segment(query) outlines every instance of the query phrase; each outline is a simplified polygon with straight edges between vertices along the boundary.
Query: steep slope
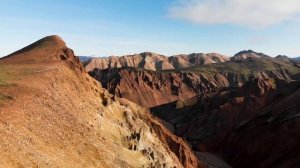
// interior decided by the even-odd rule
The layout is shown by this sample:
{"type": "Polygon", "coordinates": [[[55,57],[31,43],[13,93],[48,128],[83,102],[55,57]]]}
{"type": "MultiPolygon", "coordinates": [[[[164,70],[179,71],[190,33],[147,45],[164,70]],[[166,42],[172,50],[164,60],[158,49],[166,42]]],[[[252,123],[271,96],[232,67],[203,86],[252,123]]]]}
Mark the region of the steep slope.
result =
{"type": "Polygon", "coordinates": [[[96,69],[88,73],[102,83],[103,87],[107,89],[111,93],[119,97],[125,98],[138,104],[147,107],[152,107],[172,102],[179,99],[184,99],[194,97],[200,93],[204,93],[222,87],[226,87],[230,85],[227,80],[224,76],[216,74],[217,75],[208,76],[204,74],[187,73],[165,72],[158,72],[138,69],[132,68],[122,68],[118,69],[108,69],[104,70],[96,69]]]}
{"type": "Polygon", "coordinates": [[[163,127],[161,123],[146,110],[124,99],[114,98],[93,79],[86,73],[79,60],[58,36],[49,36],[0,60],[0,163],[1,167],[204,167],[183,140],[175,136],[163,127]]]}
{"type": "Polygon", "coordinates": [[[177,135],[185,137],[192,145],[194,150],[202,152],[211,152],[222,158],[234,167],[299,167],[299,143],[300,138],[298,134],[300,122],[299,118],[300,82],[296,82],[276,81],[268,79],[256,79],[247,83],[242,88],[229,88],[221,90],[187,100],[182,100],[169,104],[156,107],[150,110],[170,124],[167,125],[172,128],[177,135]]]}

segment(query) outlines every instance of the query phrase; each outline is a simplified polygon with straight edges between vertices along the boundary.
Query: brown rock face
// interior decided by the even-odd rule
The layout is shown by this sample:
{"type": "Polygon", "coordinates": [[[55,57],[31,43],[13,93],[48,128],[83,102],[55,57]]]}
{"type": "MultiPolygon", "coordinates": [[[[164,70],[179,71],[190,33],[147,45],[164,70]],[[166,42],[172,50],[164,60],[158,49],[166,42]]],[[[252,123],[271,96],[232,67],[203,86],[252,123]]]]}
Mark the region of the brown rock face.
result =
{"type": "MultiPolygon", "coordinates": [[[[188,168],[195,168],[208,167],[208,165],[203,162],[198,160],[198,159],[194,154],[193,152],[187,144],[183,139],[176,136],[166,128],[163,125],[158,118],[154,116],[150,113],[143,113],[139,116],[137,117],[143,118],[146,123],[151,127],[150,131],[156,134],[156,135],[160,140],[162,142],[169,147],[172,152],[176,155],[183,167],[188,168]]],[[[131,106],[137,106],[125,99],[119,98],[117,98],[120,102],[126,104],[130,107],[131,106]]]]}
{"type": "Polygon", "coordinates": [[[210,152],[220,156],[231,165],[234,167],[299,167],[299,142],[300,138],[297,133],[299,129],[300,120],[298,112],[300,107],[298,102],[300,99],[300,82],[294,82],[276,81],[268,79],[256,79],[239,88],[223,89],[218,91],[204,96],[197,101],[193,100],[185,100],[185,102],[192,102],[192,104],[179,107],[175,105],[181,102],[176,102],[151,109],[157,116],[171,123],[177,135],[185,137],[192,145],[194,150],[201,152],[210,152]]]}
{"type": "Polygon", "coordinates": [[[191,73],[181,73],[165,72],[161,73],[152,71],[140,70],[132,68],[130,69],[119,69],[94,70],[88,73],[102,83],[103,87],[107,88],[108,91],[116,96],[125,98],[138,104],[147,107],[152,107],[172,102],[179,99],[179,98],[184,99],[193,97],[200,93],[209,92],[216,88],[227,87],[229,84],[227,80],[224,76],[220,75],[208,76],[199,74],[191,73]]]}
{"type": "Polygon", "coordinates": [[[72,50],[67,48],[64,42],[58,36],[49,36],[27,47],[0,60],[0,163],[1,167],[110,167],[205,167],[205,165],[197,159],[189,147],[184,141],[165,129],[158,119],[150,115],[149,111],[124,99],[114,98],[96,81],[87,74],[72,50]]]}

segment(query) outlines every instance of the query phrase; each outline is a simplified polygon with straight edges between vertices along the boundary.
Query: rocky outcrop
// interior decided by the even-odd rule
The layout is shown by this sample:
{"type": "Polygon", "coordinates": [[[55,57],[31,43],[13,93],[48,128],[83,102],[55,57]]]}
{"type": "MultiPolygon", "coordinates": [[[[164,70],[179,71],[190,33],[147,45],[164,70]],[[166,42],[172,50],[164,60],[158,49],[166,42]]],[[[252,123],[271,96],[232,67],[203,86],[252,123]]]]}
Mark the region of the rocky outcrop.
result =
{"type": "Polygon", "coordinates": [[[152,108],[151,111],[164,120],[173,126],[175,133],[180,136],[184,137],[192,144],[194,151],[205,152],[210,152],[221,157],[228,163],[234,167],[295,167],[299,166],[298,159],[298,155],[300,151],[297,143],[300,139],[296,132],[299,130],[299,123],[298,112],[300,107],[297,103],[300,99],[300,82],[295,82],[277,81],[263,78],[259,78],[249,82],[240,88],[233,88],[221,89],[218,91],[188,100],[184,100],[185,104],[179,101],[170,104],[152,108]],[[184,104],[179,107],[178,104],[184,104]]]}
{"type": "Polygon", "coordinates": [[[0,60],[1,70],[0,81],[8,84],[0,86],[0,95],[6,95],[11,98],[3,100],[0,96],[0,165],[4,167],[124,167],[206,167],[195,156],[189,147],[184,141],[165,129],[158,119],[151,116],[148,110],[126,100],[113,97],[96,81],[87,74],[72,50],[67,48],[64,42],[58,36],[49,36],[27,47],[0,60]]]}
{"type": "MultiPolygon", "coordinates": [[[[160,121],[160,119],[150,113],[146,112],[148,113],[141,113],[140,112],[138,116],[131,116],[130,114],[126,113],[124,114],[131,125],[136,125],[135,122],[136,122],[135,117],[140,118],[142,118],[147,125],[151,128],[150,131],[151,133],[155,133],[162,142],[168,146],[173,153],[175,153],[181,164],[186,168],[206,167],[209,165],[199,160],[198,159],[188,145],[186,141],[183,140],[183,139],[176,136],[171,132],[167,129],[165,127],[160,121]]],[[[136,132],[132,133],[129,137],[128,136],[126,142],[130,142],[129,148],[133,150],[137,150],[141,147],[136,143],[141,140],[141,131],[138,132],[136,132]],[[133,139],[133,142],[129,141],[133,139]]],[[[144,153],[148,153],[151,159],[156,158],[156,154],[151,149],[147,148],[143,148],[142,151],[144,153]]],[[[120,104],[125,104],[129,107],[136,106],[135,104],[129,102],[128,100],[120,98],[116,98],[122,103],[120,104]]],[[[157,165],[156,165],[156,167],[162,167],[157,165]]]]}

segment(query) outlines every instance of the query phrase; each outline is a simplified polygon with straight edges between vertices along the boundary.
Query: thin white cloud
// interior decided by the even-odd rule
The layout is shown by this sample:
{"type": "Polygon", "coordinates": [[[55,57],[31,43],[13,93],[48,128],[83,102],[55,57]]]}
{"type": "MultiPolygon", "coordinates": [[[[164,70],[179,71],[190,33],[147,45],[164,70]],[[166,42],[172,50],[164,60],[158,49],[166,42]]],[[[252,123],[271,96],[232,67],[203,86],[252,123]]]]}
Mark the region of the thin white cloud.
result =
{"type": "Polygon", "coordinates": [[[174,18],[185,20],[196,23],[201,24],[229,24],[240,25],[253,28],[261,28],[266,27],[277,24],[287,21],[297,20],[297,16],[300,16],[300,0],[177,0],[180,1],[176,4],[169,8],[169,15],[174,18]]]}

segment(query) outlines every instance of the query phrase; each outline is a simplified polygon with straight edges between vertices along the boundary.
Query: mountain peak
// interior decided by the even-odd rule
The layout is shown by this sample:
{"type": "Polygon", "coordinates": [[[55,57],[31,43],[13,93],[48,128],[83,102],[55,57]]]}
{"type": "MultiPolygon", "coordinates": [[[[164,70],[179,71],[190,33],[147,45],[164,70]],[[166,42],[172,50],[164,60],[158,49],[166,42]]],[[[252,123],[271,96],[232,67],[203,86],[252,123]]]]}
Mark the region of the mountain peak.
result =
{"type": "Polygon", "coordinates": [[[274,58],[290,58],[288,56],[284,55],[279,55],[274,58]]]}
{"type": "Polygon", "coordinates": [[[248,50],[243,50],[235,54],[234,56],[236,56],[244,54],[256,54],[258,53],[250,49],[248,50]]]}
{"type": "Polygon", "coordinates": [[[288,56],[284,55],[279,55],[274,58],[277,59],[284,61],[291,61],[291,60],[288,56]]]}
{"type": "Polygon", "coordinates": [[[252,50],[244,50],[242,51],[241,51],[234,55],[231,59],[232,60],[242,60],[250,58],[256,58],[267,57],[271,57],[265,54],[256,52],[252,50]]]}
{"type": "Polygon", "coordinates": [[[139,54],[136,55],[140,55],[145,57],[147,56],[151,57],[154,56],[162,56],[162,55],[152,52],[143,52],[139,54]]]}
{"type": "Polygon", "coordinates": [[[17,63],[21,63],[40,62],[52,60],[56,60],[60,59],[58,55],[68,49],[65,42],[64,42],[62,38],[56,35],[52,35],[43,38],[7,56],[2,58],[2,61],[6,62],[17,63]]]}
{"type": "Polygon", "coordinates": [[[50,35],[52,36],[47,36],[35,42],[24,48],[16,52],[9,55],[13,55],[18,54],[24,52],[25,52],[39,48],[49,48],[53,49],[58,48],[66,48],[66,44],[62,38],[56,35],[50,35]]]}
{"type": "Polygon", "coordinates": [[[21,51],[25,49],[33,49],[37,47],[41,48],[42,47],[54,49],[57,48],[61,49],[62,48],[66,48],[66,44],[62,38],[56,35],[50,35],[52,36],[47,36],[26,47],[20,50],[21,51]]]}
{"type": "Polygon", "coordinates": [[[50,42],[62,45],[66,45],[64,41],[60,36],[56,35],[49,35],[51,36],[47,36],[38,41],[39,42],[50,42]]]}

